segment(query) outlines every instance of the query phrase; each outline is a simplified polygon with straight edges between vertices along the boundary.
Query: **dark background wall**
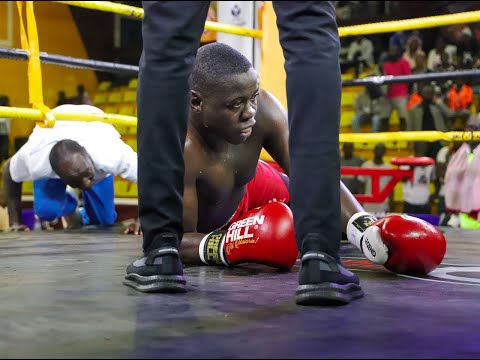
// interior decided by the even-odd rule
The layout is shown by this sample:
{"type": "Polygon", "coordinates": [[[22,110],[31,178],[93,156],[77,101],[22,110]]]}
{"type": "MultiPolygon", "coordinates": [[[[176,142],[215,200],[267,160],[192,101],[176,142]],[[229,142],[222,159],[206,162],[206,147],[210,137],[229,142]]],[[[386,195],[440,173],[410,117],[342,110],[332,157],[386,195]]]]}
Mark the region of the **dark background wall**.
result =
{"type": "MultiPolygon", "coordinates": [[[[114,42],[114,14],[112,13],[70,6],[70,10],[83,40],[90,59],[127,64],[138,65],[138,63],[142,49],[141,30],[141,20],[122,17],[121,47],[115,49],[114,42]]],[[[99,81],[106,80],[118,80],[117,77],[105,72],[97,72],[97,77],[99,81]]],[[[141,7],[141,1],[128,1],[120,2],[116,2],[132,6],[141,7]]]]}

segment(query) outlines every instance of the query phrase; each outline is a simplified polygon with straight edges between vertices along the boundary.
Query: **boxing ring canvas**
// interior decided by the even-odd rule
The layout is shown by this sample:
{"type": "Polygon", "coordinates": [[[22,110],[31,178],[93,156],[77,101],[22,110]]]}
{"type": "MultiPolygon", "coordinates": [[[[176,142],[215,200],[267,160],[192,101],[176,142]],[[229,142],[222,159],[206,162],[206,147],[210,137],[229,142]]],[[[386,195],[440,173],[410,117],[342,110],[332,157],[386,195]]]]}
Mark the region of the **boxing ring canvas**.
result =
{"type": "Polygon", "coordinates": [[[447,238],[447,253],[442,263],[434,272],[421,278],[398,276],[364,259],[361,253],[346,241],[342,242],[341,253],[344,264],[360,276],[365,297],[344,306],[334,307],[304,307],[294,304],[294,294],[298,281],[298,262],[291,272],[282,273],[265,266],[250,264],[233,268],[201,266],[185,268],[188,292],[184,294],[144,294],[122,285],[126,266],[140,255],[141,237],[122,235],[120,227],[106,229],[91,227],[74,231],[39,231],[0,234],[1,303],[0,358],[480,358],[480,239],[477,231],[442,228],[447,238]]]}

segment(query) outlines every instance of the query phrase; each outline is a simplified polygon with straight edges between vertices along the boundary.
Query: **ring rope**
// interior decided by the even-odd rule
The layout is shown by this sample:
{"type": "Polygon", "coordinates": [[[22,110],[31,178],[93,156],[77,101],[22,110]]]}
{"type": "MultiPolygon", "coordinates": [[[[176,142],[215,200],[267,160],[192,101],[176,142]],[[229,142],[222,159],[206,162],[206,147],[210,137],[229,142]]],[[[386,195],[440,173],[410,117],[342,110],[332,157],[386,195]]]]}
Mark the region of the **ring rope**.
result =
{"type": "MultiPolygon", "coordinates": [[[[143,8],[137,7],[106,1],[53,1],[53,2],[90,9],[109,12],[139,19],[143,19],[144,15],[144,11],[143,8]]],[[[262,31],[238,26],[214,22],[207,20],[205,23],[205,29],[217,32],[223,32],[243,36],[261,39],[262,37],[262,31]]]]}
{"type": "MultiPolygon", "coordinates": [[[[55,111],[55,120],[74,121],[102,121],[116,125],[129,126],[137,126],[137,118],[133,116],[129,116],[116,114],[111,114],[107,113],[103,114],[93,113],[79,113],[75,112],[55,111]]],[[[15,107],[10,107],[0,106],[0,117],[13,118],[17,118],[27,120],[40,121],[43,119],[44,115],[40,109],[34,109],[15,107]]]]}
{"type": "MultiPolygon", "coordinates": [[[[392,83],[404,83],[421,81],[426,80],[438,80],[458,78],[476,77],[480,77],[480,69],[472,69],[470,70],[460,70],[443,72],[393,76],[392,75],[382,76],[371,76],[359,79],[342,81],[342,86],[346,87],[353,86],[363,86],[369,84],[373,84],[380,85],[392,83]]],[[[74,68],[108,72],[115,73],[123,73],[137,76],[140,68],[134,65],[122,64],[95,60],[85,59],[53,54],[49,54],[45,52],[40,52],[39,57],[42,63],[64,66],[74,68]]],[[[9,48],[0,48],[0,58],[6,58],[18,60],[28,60],[29,56],[29,51],[21,49],[9,48]]]]}
{"type": "MultiPolygon", "coordinates": [[[[363,142],[368,143],[377,142],[400,141],[436,141],[440,140],[451,141],[480,141],[480,131],[470,131],[462,132],[456,131],[450,132],[428,131],[404,131],[402,132],[364,133],[344,133],[340,134],[340,142],[363,142]]],[[[115,125],[132,126],[137,126],[137,118],[133,116],[110,114],[63,112],[57,111],[55,115],[56,120],[87,121],[104,121],[115,125]]],[[[15,107],[10,107],[0,106],[0,116],[10,118],[19,118],[27,120],[41,120],[43,115],[40,110],[15,107]]]]}
{"type": "Polygon", "coordinates": [[[443,140],[446,141],[456,142],[473,141],[480,141],[480,131],[468,131],[464,132],[458,131],[445,132],[435,131],[402,131],[400,132],[361,133],[341,133],[339,139],[341,143],[346,142],[368,143],[387,142],[414,141],[426,141],[430,142],[443,140]]]}
{"type": "Polygon", "coordinates": [[[427,80],[446,80],[456,78],[476,77],[480,77],[480,69],[472,69],[470,70],[461,70],[432,73],[405,75],[392,76],[394,75],[380,76],[371,76],[359,79],[349,80],[342,81],[342,86],[348,87],[351,86],[361,86],[369,84],[380,85],[394,83],[400,83],[417,82],[427,80]]]}
{"type": "MultiPolygon", "coordinates": [[[[459,13],[433,16],[391,21],[364,24],[340,27],[338,29],[340,37],[393,32],[403,30],[408,30],[421,29],[445,26],[463,23],[471,23],[480,21],[480,11],[471,11],[459,13]]],[[[90,9],[115,13],[143,20],[144,12],[142,8],[105,1],[53,1],[53,2],[90,9]]],[[[263,31],[209,21],[205,22],[205,29],[218,32],[222,32],[261,39],[263,36],[263,31]]]]}
{"type": "Polygon", "coordinates": [[[445,26],[463,23],[471,23],[480,21],[480,11],[472,11],[466,12],[452,14],[424,17],[416,18],[364,24],[343,27],[339,27],[339,33],[340,37],[372,34],[394,32],[404,30],[412,30],[429,28],[445,26]]]}
{"type": "MultiPolygon", "coordinates": [[[[115,73],[121,73],[133,75],[138,75],[139,70],[138,66],[95,60],[85,59],[53,54],[49,54],[45,52],[39,52],[39,57],[42,63],[56,65],[64,66],[77,69],[83,69],[115,73]]],[[[4,58],[16,60],[29,60],[29,51],[21,49],[11,48],[0,48],[0,58],[4,58]]]]}

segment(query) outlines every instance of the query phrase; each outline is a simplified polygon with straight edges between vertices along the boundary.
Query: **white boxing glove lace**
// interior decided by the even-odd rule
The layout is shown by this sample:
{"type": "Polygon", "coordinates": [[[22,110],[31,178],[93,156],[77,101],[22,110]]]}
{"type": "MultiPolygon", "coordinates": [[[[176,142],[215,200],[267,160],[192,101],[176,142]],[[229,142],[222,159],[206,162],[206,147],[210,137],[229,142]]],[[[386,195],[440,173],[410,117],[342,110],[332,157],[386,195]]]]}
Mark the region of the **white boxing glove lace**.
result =
{"type": "Polygon", "coordinates": [[[366,229],[360,241],[360,249],[367,259],[374,263],[383,265],[387,262],[388,258],[388,247],[384,243],[381,236],[381,231],[378,226],[372,225],[366,229]]]}
{"type": "Polygon", "coordinates": [[[366,212],[360,212],[353,215],[350,219],[347,226],[346,232],[348,241],[356,246],[367,258],[369,260],[377,264],[385,264],[388,259],[388,248],[384,243],[381,237],[380,228],[370,225],[378,219],[372,215],[366,212]]]}

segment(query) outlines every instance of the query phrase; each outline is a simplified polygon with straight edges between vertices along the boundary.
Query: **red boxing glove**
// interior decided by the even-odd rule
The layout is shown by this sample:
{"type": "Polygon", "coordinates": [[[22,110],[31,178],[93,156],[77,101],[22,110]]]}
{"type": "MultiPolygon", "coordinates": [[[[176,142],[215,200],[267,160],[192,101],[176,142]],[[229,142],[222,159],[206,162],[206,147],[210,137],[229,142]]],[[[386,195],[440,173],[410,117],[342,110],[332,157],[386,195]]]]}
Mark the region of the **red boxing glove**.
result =
{"type": "Polygon", "coordinates": [[[349,240],[359,248],[369,260],[378,264],[382,264],[390,271],[400,274],[427,274],[434,270],[443,260],[446,250],[446,241],[444,235],[435,226],[421,219],[406,215],[391,215],[370,223],[361,219],[369,217],[364,214],[349,222],[349,226],[354,223],[357,230],[350,229],[350,234],[354,234],[361,230],[359,226],[363,221],[368,227],[359,235],[350,235],[349,240]]]}
{"type": "Polygon", "coordinates": [[[199,253],[201,261],[210,265],[224,265],[229,266],[244,263],[258,263],[285,270],[290,269],[295,263],[298,255],[298,251],[295,238],[292,212],[288,206],[281,202],[274,202],[251,210],[244,214],[240,219],[229,226],[228,230],[216,230],[206,235],[202,240],[199,247],[199,253]]]}

